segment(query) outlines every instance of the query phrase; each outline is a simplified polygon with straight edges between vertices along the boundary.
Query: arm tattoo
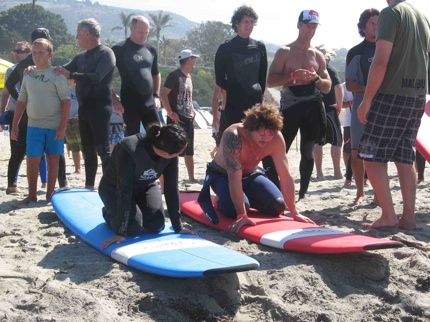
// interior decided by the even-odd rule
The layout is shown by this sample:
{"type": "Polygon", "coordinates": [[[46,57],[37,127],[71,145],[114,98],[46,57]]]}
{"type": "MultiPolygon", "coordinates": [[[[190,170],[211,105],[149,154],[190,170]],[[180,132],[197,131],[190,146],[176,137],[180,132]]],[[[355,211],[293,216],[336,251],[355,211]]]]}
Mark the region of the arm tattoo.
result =
{"type": "Polygon", "coordinates": [[[224,153],[224,157],[227,170],[231,170],[235,172],[242,169],[240,159],[240,154],[242,147],[242,143],[237,133],[228,132],[224,132],[224,136],[225,136],[223,144],[224,153]]]}

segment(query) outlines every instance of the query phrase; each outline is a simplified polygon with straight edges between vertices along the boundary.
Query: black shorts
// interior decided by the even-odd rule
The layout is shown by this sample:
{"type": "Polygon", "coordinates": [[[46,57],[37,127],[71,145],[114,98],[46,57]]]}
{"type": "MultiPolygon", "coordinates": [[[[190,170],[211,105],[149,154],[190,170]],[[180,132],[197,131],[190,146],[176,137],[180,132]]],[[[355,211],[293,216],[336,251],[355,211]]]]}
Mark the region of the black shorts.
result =
{"type": "Polygon", "coordinates": [[[326,118],[327,124],[326,137],[325,144],[330,144],[333,146],[341,147],[343,142],[342,139],[341,125],[340,122],[336,109],[332,107],[327,107],[326,110],[326,118]]]}
{"type": "MultiPolygon", "coordinates": [[[[194,128],[193,119],[190,119],[180,118],[178,125],[182,127],[186,133],[187,137],[187,147],[184,151],[180,156],[193,156],[194,154],[194,128]]],[[[174,122],[169,118],[167,118],[167,124],[173,124],[174,122]]]]}

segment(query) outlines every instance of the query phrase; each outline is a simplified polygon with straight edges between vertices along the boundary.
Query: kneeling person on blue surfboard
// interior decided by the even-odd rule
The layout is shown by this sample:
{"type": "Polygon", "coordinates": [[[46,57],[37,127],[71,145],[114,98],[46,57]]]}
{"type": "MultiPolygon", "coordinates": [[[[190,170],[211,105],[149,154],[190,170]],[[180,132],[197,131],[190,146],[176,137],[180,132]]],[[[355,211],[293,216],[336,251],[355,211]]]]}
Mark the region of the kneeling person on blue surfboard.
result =
{"type": "Polygon", "coordinates": [[[281,115],[275,106],[258,104],[245,112],[245,117],[241,123],[233,124],[224,131],[220,145],[213,161],[208,164],[204,185],[199,195],[198,201],[205,213],[213,223],[218,223],[218,218],[210,198],[210,187],[218,197],[217,207],[225,216],[238,219],[230,226],[230,231],[236,234],[243,225],[255,225],[247,216],[248,209],[252,207],[269,216],[275,217],[281,215],[287,207],[295,221],[314,223],[312,220],[300,214],[296,209],[294,180],[289,171],[285,142],[281,132],[283,124],[281,115]],[[258,167],[261,160],[268,155],[272,158],[280,180],[280,190],[265,174],[265,170],[258,167]]]}
{"type": "Polygon", "coordinates": [[[194,233],[182,226],[179,202],[178,179],[178,155],[184,151],[187,145],[187,140],[185,132],[180,126],[173,124],[162,127],[158,124],[152,124],[147,129],[146,133],[141,133],[124,138],[117,143],[112,153],[112,157],[99,185],[99,195],[105,206],[103,210],[103,216],[108,226],[114,230],[115,235],[102,243],[102,250],[111,244],[124,242],[126,236],[144,232],[157,233],[164,229],[165,221],[161,190],[156,180],[164,174],[164,193],[170,219],[176,233],[194,233]]]}

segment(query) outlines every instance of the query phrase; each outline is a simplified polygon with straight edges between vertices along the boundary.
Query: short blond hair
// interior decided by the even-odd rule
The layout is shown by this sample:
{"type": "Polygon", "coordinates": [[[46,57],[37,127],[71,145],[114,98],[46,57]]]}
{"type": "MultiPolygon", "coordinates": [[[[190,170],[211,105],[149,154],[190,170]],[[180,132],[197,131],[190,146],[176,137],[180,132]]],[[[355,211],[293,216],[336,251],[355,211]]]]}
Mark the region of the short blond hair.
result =
{"type": "Polygon", "coordinates": [[[48,53],[52,53],[53,51],[53,46],[52,42],[44,38],[39,38],[35,40],[34,40],[32,45],[39,44],[43,46],[48,52],[48,53]]]}

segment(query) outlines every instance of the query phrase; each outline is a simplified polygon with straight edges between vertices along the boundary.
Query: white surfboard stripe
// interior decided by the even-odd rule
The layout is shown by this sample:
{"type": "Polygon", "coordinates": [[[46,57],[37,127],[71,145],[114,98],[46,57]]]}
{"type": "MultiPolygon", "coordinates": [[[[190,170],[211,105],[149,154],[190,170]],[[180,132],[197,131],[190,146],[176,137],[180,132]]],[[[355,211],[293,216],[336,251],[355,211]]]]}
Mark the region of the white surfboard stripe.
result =
{"type": "Polygon", "coordinates": [[[175,239],[164,241],[155,240],[154,242],[148,242],[132,244],[115,249],[111,254],[112,258],[124,264],[128,265],[128,261],[131,257],[143,254],[166,251],[186,249],[187,248],[192,248],[214,246],[214,247],[219,246],[207,240],[190,238],[180,239],[175,239]]]}
{"type": "Polygon", "coordinates": [[[261,237],[260,242],[261,244],[269,246],[283,249],[283,246],[287,241],[299,238],[319,236],[328,235],[341,234],[345,234],[345,235],[349,234],[349,233],[331,229],[322,227],[320,228],[309,228],[305,229],[285,230],[269,233],[261,237]]]}

